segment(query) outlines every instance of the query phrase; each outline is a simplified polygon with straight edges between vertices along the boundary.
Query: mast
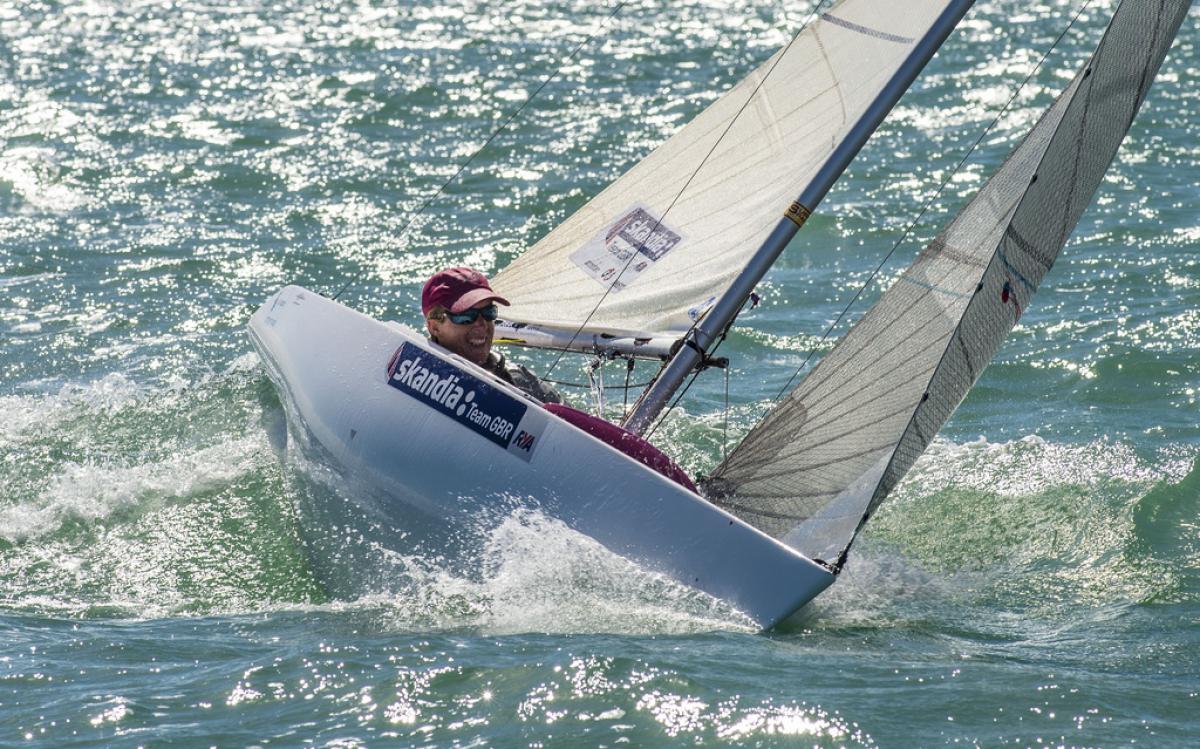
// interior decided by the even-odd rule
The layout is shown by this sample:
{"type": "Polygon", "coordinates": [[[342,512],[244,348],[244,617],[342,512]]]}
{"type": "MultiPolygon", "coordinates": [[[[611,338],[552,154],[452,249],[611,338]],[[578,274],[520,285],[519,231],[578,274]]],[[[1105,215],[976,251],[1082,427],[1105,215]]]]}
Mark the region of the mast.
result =
{"type": "Polygon", "coordinates": [[[747,265],[700,323],[683,340],[683,344],[657,379],[643,394],[622,426],[639,435],[652,423],[684,380],[707,357],[709,348],[730,325],[753,290],[862,147],[972,5],[975,0],[952,0],[903,62],[872,104],[833,152],[752,257],[747,265]]]}

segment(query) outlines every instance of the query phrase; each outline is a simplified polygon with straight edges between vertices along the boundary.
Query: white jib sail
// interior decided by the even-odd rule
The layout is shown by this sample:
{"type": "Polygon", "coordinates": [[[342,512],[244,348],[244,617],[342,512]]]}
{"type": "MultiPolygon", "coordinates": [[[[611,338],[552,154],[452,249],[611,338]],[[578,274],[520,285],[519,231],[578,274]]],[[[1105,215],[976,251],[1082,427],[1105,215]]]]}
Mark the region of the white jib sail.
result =
{"type": "Polygon", "coordinates": [[[784,209],[805,188],[951,0],[844,0],[813,22],[790,43],[496,276],[493,286],[513,303],[504,313],[511,320],[573,330],[588,321],[583,332],[646,336],[681,334],[719,297],[777,223],[784,209]]]}

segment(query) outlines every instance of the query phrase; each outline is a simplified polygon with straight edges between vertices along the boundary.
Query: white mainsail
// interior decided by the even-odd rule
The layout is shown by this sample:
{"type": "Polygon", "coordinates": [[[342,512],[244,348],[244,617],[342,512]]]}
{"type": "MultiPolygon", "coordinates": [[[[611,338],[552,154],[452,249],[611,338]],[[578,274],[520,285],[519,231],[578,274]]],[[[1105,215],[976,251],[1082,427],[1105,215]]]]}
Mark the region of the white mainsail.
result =
{"type": "Polygon", "coordinates": [[[797,388],[787,396],[714,473],[708,485],[716,503],[815,560],[841,561],[861,524],[906,473],[975,382],[1029,302],[1092,197],[1135,116],[1190,5],[1190,0],[1123,0],[1091,59],[989,182],[797,388]]]}
{"type": "Polygon", "coordinates": [[[493,286],[513,303],[504,316],[515,321],[574,331],[640,336],[680,335],[719,298],[776,226],[786,207],[806,188],[879,97],[880,93],[949,6],[963,4],[954,0],[843,0],[808,26],[785,47],[496,276],[493,286]]]}

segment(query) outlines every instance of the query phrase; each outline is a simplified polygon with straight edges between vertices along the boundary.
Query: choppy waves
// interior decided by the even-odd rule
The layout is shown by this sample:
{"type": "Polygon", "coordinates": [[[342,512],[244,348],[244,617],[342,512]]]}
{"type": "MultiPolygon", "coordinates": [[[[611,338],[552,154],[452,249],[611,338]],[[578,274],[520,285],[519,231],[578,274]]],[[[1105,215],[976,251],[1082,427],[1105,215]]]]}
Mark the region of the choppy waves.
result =
{"type": "Polygon", "coordinates": [[[69,385],[49,394],[8,396],[0,400],[6,423],[0,439],[9,458],[0,467],[7,490],[0,506],[0,598],[18,609],[62,614],[141,617],[220,610],[251,610],[278,600],[305,601],[316,591],[294,547],[295,531],[286,508],[275,501],[281,480],[277,461],[257,420],[263,388],[241,359],[220,375],[172,388],[155,389],[114,374],[92,383],[69,385]]]}
{"type": "Polygon", "coordinates": [[[1195,483],[1200,475],[1200,461],[1194,447],[1175,445],[1144,456],[1125,443],[1102,441],[1079,444],[1053,443],[1033,436],[1009,443],[937,441],[892,498],[873,519],[842,581],[830,592],[827,610],[835,620],[848,611],[853,619],[870,622],[872,618],[853,603],[868,588],[881,622],[941,601],[959,608],[986,633],[1003,614],[1058,621],[1067,616],[1081,623],[1106,618],[1111,609],[1130,611],[1163,603],[1196,603],[1195,483]],[[841,600],[848,607],[842,611],[832,600],[841,600]]]}

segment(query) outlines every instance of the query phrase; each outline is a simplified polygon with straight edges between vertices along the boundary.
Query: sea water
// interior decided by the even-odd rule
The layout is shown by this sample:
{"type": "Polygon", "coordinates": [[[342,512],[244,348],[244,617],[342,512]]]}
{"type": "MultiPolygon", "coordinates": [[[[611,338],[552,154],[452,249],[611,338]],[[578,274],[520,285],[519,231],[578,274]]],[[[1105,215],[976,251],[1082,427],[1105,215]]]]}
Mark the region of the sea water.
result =
{"type": "MultiPolygon", "coordinates": [[[[276,449],[280,403],[244,333],[249,313],[280,285],[298,282],[373,315],[419,326],[418,291],[430,272],[453,263],[497,271],[767,56],[810,16],[811,6],[752,0],[604,5],[580,2],[430,3],[310,2],[0,3],[0,666],[0,747],[181,747],[1194,746],[1200,741],[1200,448],[1196,403],[1200,380],[1200,121],[1196,120],[1198,16],[1192,13],[1096,200],[1004,348],[935,443],[863,532],[839,581],[783,630],[763,636],[730,607],[642,570],[546,517],[515,511],[481,541],[481,574],[463,575],[430,559],[394,555],[395,586],[335,598],[317,581],[295,506],[306,480],[276,449]],[[516,112],[520,113],[439,193],[439,188],[516,112]]],[[[694,475],[708,470],[762,415],[787,381],[846,328],[832,323],[865,283],[853,320],[984,179],[1096,44],[1112,3],[1092,2],[1056,44],[1083,2],[979,2],[793,244],[721,349],[732,369],[704,373],[654,438],[694,475]]],[[[549,377],[582,384],[586,360],[564,359],[549,377]]],[[[609,408],[620,408],[623,370],[607,372],[609,408]]],[[[552,360],[518,351],[510,354],[546,374],[552,360]]],[[[560,384],[571,403],[587,407],[589,390],[560,384]]]]}

